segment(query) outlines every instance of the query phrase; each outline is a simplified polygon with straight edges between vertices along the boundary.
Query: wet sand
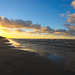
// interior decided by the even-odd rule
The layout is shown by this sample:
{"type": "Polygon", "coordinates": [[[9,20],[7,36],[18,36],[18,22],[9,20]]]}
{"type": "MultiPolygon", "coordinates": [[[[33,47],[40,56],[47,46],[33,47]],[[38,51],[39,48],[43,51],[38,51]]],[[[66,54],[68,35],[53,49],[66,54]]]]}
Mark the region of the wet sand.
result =
{"type": "Polygon", "coordinates": [[[68,72],[68,73],[64,71],[61,67],[56,65],[53,61],[43,57],[36,55],[36,53],[26,51],[15,49],[14,47],[10,46],[10,44],[5,43],[9,41],[8,40],[4,38],[0,38],[0,75],[72,75],[72,73],[68,72]]]}

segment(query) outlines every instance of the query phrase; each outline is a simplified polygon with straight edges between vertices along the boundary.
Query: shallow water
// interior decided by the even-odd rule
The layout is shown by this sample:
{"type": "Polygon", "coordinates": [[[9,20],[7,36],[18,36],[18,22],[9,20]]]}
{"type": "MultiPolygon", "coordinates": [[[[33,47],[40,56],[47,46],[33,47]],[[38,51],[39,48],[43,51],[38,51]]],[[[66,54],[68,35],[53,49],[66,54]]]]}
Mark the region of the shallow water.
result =
{"type": "Polygon", "coordinates": [[[75,40],[60,40],[62,39],[57,40],[53,39],[55,40],[43,39],[11,39],[14,40],[10,42],[12,42],[14,46],[19,47],[20,47],[20,49],[27,51],[35,52],[39,55],[52,60],[61,67],[62,67],[66,70],[70,70],[74,72],[75,72],[75,40]]]}

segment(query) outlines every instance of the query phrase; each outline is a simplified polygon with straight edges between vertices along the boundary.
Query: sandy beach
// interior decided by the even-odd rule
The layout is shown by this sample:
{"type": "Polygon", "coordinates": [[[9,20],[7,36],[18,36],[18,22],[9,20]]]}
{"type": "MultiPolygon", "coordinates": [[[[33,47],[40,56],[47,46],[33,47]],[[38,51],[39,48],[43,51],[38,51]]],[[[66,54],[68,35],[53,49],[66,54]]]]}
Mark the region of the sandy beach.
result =
{"type": "MultiPolygon", "coordinates": [[[[36,53],[25,51],[16,49],[8,43],[7,44],[8,40],[5,38],[1,37],[0,40],[0,75],[67,75],[64,71],[63,69],[56,65],[53,61],[43,57],[36,55],[36,53]]],[[[69,72],[68,75],[71,75],[69,72]]]]}

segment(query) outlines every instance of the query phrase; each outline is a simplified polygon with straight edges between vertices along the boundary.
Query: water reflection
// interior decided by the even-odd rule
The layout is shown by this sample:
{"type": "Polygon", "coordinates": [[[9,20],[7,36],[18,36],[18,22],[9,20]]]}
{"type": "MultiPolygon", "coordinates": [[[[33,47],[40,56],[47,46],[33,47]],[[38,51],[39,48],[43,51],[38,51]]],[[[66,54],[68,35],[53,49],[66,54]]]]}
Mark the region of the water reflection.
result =
{"type": "Polygon", "coordinates": [[[22,50],[28,51],[35,52],[39,55],[52,60],[56,63],[54,64],[56,64],[63,68],[65,70],[70,70],[74,72],[75,72],[75,56],[74,58],[75,54],[74,52],[69,52],[58,50],[56,51],[57,50],[52,51],[54,50],[50,50],[48,53],[48,51],[44,51],[36,49],[24,49],[22,50]]]}
{"type": "Polygon", "coordinates": [[[39,55],[52,60],[56,63],[54,64],[56,64],[63,68],[65,70],[69,70],[75,72],[75,51],[74,53],[75,49],[75,40],[27,40],[23,39],[25,40],[22,39],[21,41],[19,40],[17,41],[20,41],[21,45],[21,49],[27,51],[35,52],[39,55]]]}
{"type": "Polygon", "coordinates": [[[8,39],[9,41],[10,44],[11,42],[11,46],[17,47],[21,47],[20,44],[21,43],[18,43],[10,39],[8,39]]]}
{"type": "Polygon", "coordinates": [[[68,55],[68,56],[65,66],[66,71],[67,70],[71,70],[75,72],[75,53],[74,52],[70,52],[68,55]]]}

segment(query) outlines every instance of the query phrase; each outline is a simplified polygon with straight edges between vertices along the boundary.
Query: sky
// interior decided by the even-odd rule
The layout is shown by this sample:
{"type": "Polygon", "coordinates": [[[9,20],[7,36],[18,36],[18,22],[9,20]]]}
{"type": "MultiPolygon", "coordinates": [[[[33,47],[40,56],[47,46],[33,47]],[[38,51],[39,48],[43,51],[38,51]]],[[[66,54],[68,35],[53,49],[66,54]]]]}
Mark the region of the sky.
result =
{"type": "Polygon", "coordinates": [[[2,36],[10,38],[27,38],[31,39],[31,38],[35,39],[39,38],[37,39],[44,39],[42,38],[47,39],[75,39],[75,0],[0,0],[0,36],[2,36]]]}

